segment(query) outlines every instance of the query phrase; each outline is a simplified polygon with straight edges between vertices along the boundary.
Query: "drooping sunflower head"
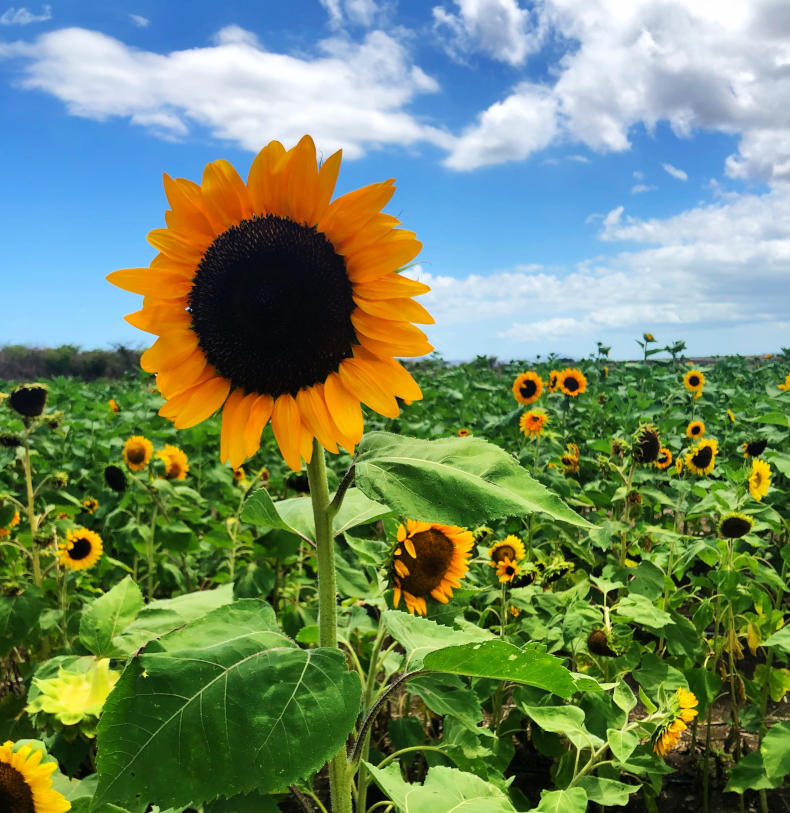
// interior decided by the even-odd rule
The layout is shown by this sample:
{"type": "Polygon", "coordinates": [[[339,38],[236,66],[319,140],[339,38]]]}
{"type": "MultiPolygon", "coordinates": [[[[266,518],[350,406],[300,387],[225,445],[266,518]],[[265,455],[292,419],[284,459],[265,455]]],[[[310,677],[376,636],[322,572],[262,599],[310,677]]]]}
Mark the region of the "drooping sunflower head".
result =
{"type": "Polygon", "coordinates": [[[560,459],[565,473],[566,474],[579,472],[579,463],[580,451],[578,445],[570,441],[566,446],[566,450],[560,459]]]}
{"type": "Polygon", "coordinates": [[[83,499],[81,504],[84,511],[93,516],[99,505],[99,501],[92,497],[88,497],[83,499]]]}
{"type": "Polygon", "coordinates": [[[587,383],[587,379],[581,371],[575,368],[566,368],[560,372],[558,384],[560,390],[567,396],[575,397],[585,392],[587,383]]]}
{"type": "Polygon", "coordinates": [[[104,470],[104,475],[105,481],[109,488],[119,494],[125,491],[127,483],[125,474],[120,467],[113,465],[107,465],[104,470]]]}
{"type": "Polygon", "coordinates": [[[749,492],[755,500],[760,501],[766,495],[769,490],[772,472],[769,463],[760,459],[754,459],[752,463],[752,469],[748,481],[749,492]]]}
{"type": "Polygon", "coordinates": [[[522,433],[526,436],[532,438],[540,437],[548,420],[548,414],[543,410],[530,410],[522,414],[519,424],[522,433]]]}
{"type": "Polygon", "coordinates": [[[156,454],[164,462],[164,475],[167,480],[184,480],[189,470],[189,466],[187,456],[180,448],[170,444],[166,444],[164,448],[156,454]]]}
{"type": "Polygon", "coordinates": [[[526,554],[523,543],[516,535],[508,535],[505,539],[494,543],[488,552],[490,560],[489,564],[494,567],[504,560],[508,559],[513,562],[518,562],[522,560],[526,554]]]}
{"type": "Polygon", "coordinates": [[[64,813],[71,809],[71,803],[60,793],[52,789],[52,775],[57,768],[57,763],[53,761],[42,762],[44,751],[29,744],[17,747],[13,741],[5,741],[0,747],[0,809],[5,813],[64,813]]]}
{"type": "Polygon", "coordinates": [[[426,598],[430,596],[443,603],[447,603],[452,595],[452,589],[460,587],[460,580],[469,569],[468,562],[474,542],[473,533],[460,527],[408,520],[405,525],[400,525],[397,534],[397,544],[393,556],[394,606],[398,606],[402,597],[410,613],[427,614],[426,598]]]}
{"type": "Polygon", "coordinates": [[[513,383],[512,390],[515,398],[520,404],[528,405],[537,400],[541,395],[543,388],[543,382],[539,375],[533,371],[527,371],[517,376],[513,383]]]}
{"type": "Polygon", "coordinates": [[[103,552],[103,543],[101,537],[95,532],[83,527],[75,529],[69,529],[66,533],[66,540],[59,545],[58,558],[60,564],[68,570],[82,570],[92,568],[101,557],[103,552]]]}
{"type": "Polygon", "coordinates": [[[496,565],[496,575],[501,583],[511,583],[518,574],[520,569],[518,563],[512,561],[508,558],[505,558],[496,565]]]}
{"type": "Polygon", "coordinates": [[[38,383],[31,383],[29,384],[22,384],[16,387],[8,399],[9,406],[20,415],[24,417],[31,418],[40,416],[45,408],[48,392],[46,385],[38,383]]]}
{"type": "Polygon", "coordinates": [[[753,522],[750,517],[738,512],[730,512],[722,516],[718,526],[719,537],[730,539],[736,539],[745,535],[750,532],[753,526],[753,522]]]}
{"type": "Polygon", "coordinates": [[[671,450],[662,446],[659,451],[658,456],[654,462],[655,467],[661,470],[667,469],[671,464],[673,460],[673,456],[671,450]]]}
{"type": "Polygon", "coordinates": [[[686,372],[684,376],[684,385],[687,390],[692,393],[698,393],[704,388],[705,382],[704,374],[701,371],[693,369],[686,372]]]}
{"type": "Polygon", "coordinates": [[[471,434],[470,433],[469,429],[465,427],[462,427],[458,429],[457,434],[459,437],[467,437],[471,434]]]}
{"type": "Polygon", "coordinates": [[[392,179],[359,189],[331,201],[342,155],[337,151],[317,169],[315,145],[307,135],[290,151],[274,140],[254,158],[246,185],[228,161],[216,161],[206,166],[201,185],[165,176],[165,190],[172,209],[166,213],[167,228],[152,231],[147,239],[160,252],[147,269],[124,269],[108,276],[113,284],[145,296],[142,310],[126,318],[131,324],[160,336],[140,361],[145,370],[157,373],[157,386],[167,402],[159,411],[180,429],[199,424],[223,406],[220,459],[236,467],[259,448],[261,435],[269,420],[286,463],[295,470],[311,458],[314,438],[331,452],[356,446],[363,429],[361,402],[389,418],[399,415],[396,397],[411,401],[421,399],[420,389],[395,356],[421,356],[432,350],[423,333],[411,323],[433,323],[429,314],[411,298],[430,289],[397,272],[416,257],[421,247],[412,232],[397,228],[399,220],[380,211],[395,191],[392,179]]]}
{"type": "Polygon", "coordinates": [[[656,461],[662,448],[658,431],[652,424],[642,424],[636,431],[633,436],[633,443],[631,449],[632,457],[637,463],[648,464],[656,461]]]}
{"type": "Polygon", "coordinates": [[[760,456],[765,450],[767,446],[767,439],[760,439],[755,441],[745,442],[742,447],[744,450],[744,457],[750,457],[755,458],[760,456]]]}
{"type": "Polygon", "coordinates": [[[693,439],[699,438],[705,434],[705,426],[703,422],[699,420],[694,420],[687,425],[686,432],[686,436],[693,439]]]}
{"type": "Polygon", "coordinates": [[[712,438],[699,441],[685,456],[685,464],[692,473],[701,476],[706,476],[713,470],[715,463],[715,459],[718,452],[718,445],[715,439],[712,438]]]}
{"type": "Polygon", "coordinates": [[[129,469],[133,471],[142,471],[148,465],[153,453],[153,444],[146,437],[135,435],[127,439],[123,448],[123,457],[129,469]]]}

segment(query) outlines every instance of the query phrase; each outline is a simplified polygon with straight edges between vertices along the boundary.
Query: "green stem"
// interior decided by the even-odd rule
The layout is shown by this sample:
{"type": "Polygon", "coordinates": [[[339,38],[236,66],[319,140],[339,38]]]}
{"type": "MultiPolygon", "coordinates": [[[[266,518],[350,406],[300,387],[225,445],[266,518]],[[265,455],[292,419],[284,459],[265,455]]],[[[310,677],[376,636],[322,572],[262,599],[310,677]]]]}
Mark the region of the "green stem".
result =
{"type": "MultiPolygon", "coordinates": [[[[318,575],[319,613],[319,646],[337,648],[337,634],[336,585],[332,525],[335,513],[340,506],[330,505],[324,450],[314,437],[311,460],[307,468],[307,473],[314,518],[318,575]]],[[[329,763],[330,790],[332,813],[352,813],[351,790],[351,778],[345,745],[338,752],[329,763]]]]}
{"type": "MultiPolygon", "coordinates": [[[[367,713],[373,702],[376,685],[376,679],[379,669],[379,656],[385,635],[385,630],[382,617],[380,617],[377,635],[372,649],[364,691],[363,700],[363,712],[367,713]]],[[[368,774],[364,763],[369,758],[370,736],[371,728],[368,728],[363,740],[361,756],[357,779],[357,790],[356,809],[363,812],[366,807],[368,780],[368,774]]]]}
{"type": "Polygon", "coordinates": [[[507,583],[503,581],[501,588],[501,594],[500,639],[504,639],[507,620],[507,583]]]}
{"type": "Polygon", "coordinates": [[[154,541],[158,509],[158,505],[154,503],[150,531],[146,544],[147,576],[147,594],[149,602],[153,600],[154,586],[154,554],[155,550],[154,541]]]}
{"type": "Polygon", "coordinates": [[[28,520],[31,536],[31,550],[34,584],[39,587],[42,582],[42,577],[40,561],[40,554],[36,545],[37,519],[35,515],[34,504],[34,492],[32,484],[32,477],[30,451],[29,441],[26,436],[23,443],[24,451],[23,464],[25,476],[27,497],[27,503],[26,507],[28,520]]]}

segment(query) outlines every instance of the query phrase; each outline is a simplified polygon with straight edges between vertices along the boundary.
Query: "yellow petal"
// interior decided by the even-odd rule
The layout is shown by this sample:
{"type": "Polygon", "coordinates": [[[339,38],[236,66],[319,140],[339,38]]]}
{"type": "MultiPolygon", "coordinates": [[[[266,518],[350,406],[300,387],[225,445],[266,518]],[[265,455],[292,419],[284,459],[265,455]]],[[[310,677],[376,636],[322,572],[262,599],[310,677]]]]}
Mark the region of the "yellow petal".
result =
{"type": "Polygon", "coordinates": [[[326,380],[324,390],[325,399],[331,416],[342,433],[358,444],[363,432],[363,421],[359,399],[354,397],[345,387],[337,373],[330,373],[326,380]]]}
{"type": "Polygon", "coordinates": [[[198,265],[203,254],[210,242],[206,239],[201,244],[197,244],[180,236],[168,229],[153,229],[147,234],[147,239],[150,244],[167,257],[181,263],[198,265]]]}
{"type": "Polygon", "coordinates": [[[357,306],[371,316],[392,320],[400,320],[425,324],[434,324],[434,319],[423,306],[411,299],[367,300],[356,294],[353,298],[357,306]]]}
{"type": "Polygon", "coordinates": [[[315,196],[315,204],[316,208],[313,216],[315,220],[308,225],[314,225],[324,214],[329,204],[331,198],[334,191],[342,159],[342,150],[338,150],[327,159],[321,166],[318,172],[317,186],[315,196]]]}
{"type": "Polygon", "coordinates": [[[176,367],[190,356],[198,346],[198,336],[193,330],[175,330],[161,336],[156,340],[154,344],[143,353],[140,360],[140,365],[146,372],[155,372],[162,369],[176,367]]]}
{"type": "Polygon", "coordinates": [[[296,398],[302,417],[303,421],[324,448],[333,453],[337,454],[338,450],[332,424],[325,405],[313,387],[305,387],[298,392],[296,398]]]}
{"type": "Polygon", "coordinates": [[[286,463],[292,470],[297,471],[301,470],[301,459],[300,448],[302,444],[302,437],[301,414],[294,398],[290,394],[286,393],[280,395],[274,402],[272,416],[272,426],[276,440],[286,463]]]}
{"type": "Polygon", "coordinates": [[[409,357],[425,355],[433,351],[433,346],[426,341],[400,342],[383,342],[363,335],[359,335],[359,339],[362,345],[374,354],[384,359],[396,357],[409,357]]]}
{"type": "Polygon", "coordinates": [[[220,459],[223,464],[228,461],[230,454],[231,439],[235,426],[234,416],[237,409],[244,396],[242,389],[234,389],[230,394],[224,404],[222,415],[220,446],[220,459]]]}
{"type": "Polygon", "coordinates": [[[390,236],[351,255],[346,256],[346,264],[347,274],[352,283],[361,283],[376,279],[397,270],[415,258],[419,253],[422,247],[421,242],[415,239],[414,233],[399,229],[393,231],[390,236]]]}
{"type": "Polygon", "coordinates": [[[249,458],[258,450],[262,433],[271,416],[274,402],[273,398],[267,394],[257,395],[257,397],[250,408],[250,412],[244,433],[245,455],[249,458]]]}
{"type": "Polygon", "coordinates": [[[258,397],[258,393],[250,393],[245,396],[238,405],[233,417],[229,445],[229,459],[231,466],[235,469],[239,468],[246,458],[246,447],[245,432],[249,418],[252,405],[258,397]]]}
{"type": "Polygon", "coordinates": [[[422,400],[421,390],[409,372],[394,359],[389,358],[383,359],[375,355],[360,345],[353,349],[354,356],[364,367],[368,367],[376,379],[381,382],[386,382],[386,390],[397,396],[409,401],[422,400]]]}
{"type": "MultiPolygon", "coordinates": [[[[216,377],[216,371],[213,366],[206,364],[200,374],[196,377],[181,374],[180,367],[157,374],[156,384],[163,397],[169,401],[187,390],[212,378],[216,377]]],[[[171,417],[180,410],[176,409],[170,416],[160,412],[165,417],[171,417]]]]}
{"type": "Polygon", "coordinates": [[[422,342],[426,340],[425,333],[411,323],[372,316],[358,308],[352,312],[350,319],[358,335],[363,334],[379,341],[398,343],[422,342]]]}
{"type": "Polygon", "coordinates": [[[354,293],[367,300],[405,298],[417,296],[431,291],[429,286],[398,273],[392,273],[371,281],[354,285],[354,293]]]}
{"type": "Polygon", "coordinates": [[[294,149],[290,163],[290,171],[288,175],[286,192],[287,208],[285,213],[295,222],[310,226],[315,224],[316,220],[317,200],[317,174],[315,147],[313,140],[309,135],[304,135],[294,149]]]}
{"type": "Polygon", "coordinates": [[[381,210],[391,198],[395,190],[393,178],[383,182],[369,185],[352,191],[338,198],[331,203],[317,224],[318,230],[324,233],[333,244],[342,242],[355,234],[381,210]]]}
{"type": "Polygon", "coordinates": [[[183,304],[174,306],[169,303],[144,305],[143,309],[125,316],[124,318],[128,323],[137,328],[153,334],[162,334],[178,328],[189,328],[192,317],[190,313],[184,309],[183,304]]]}
{"type": "Polygon", "coordinates": [[[400,410],[394,397],[383,390],[376,379],[354,359],[347,359],[340,363],[339,375],[344,387],[361,401],[382,415],[393,418],[398,416],[400,410]]]}
{"type": "Polygon", "coordinates": [[[259,152],[252,164],[249,172],[247,186],[254,212],[260,214],[276,212],[276,204],[279,199],[279,182],[276,178],[278,165],[285,154],[284,146],[279,141],[272,141],[259,152]]]}
{"type": "Polygon", "coordinates": [[[157,386],[164,397],[168,397],[197,384],[205,373],[208,363],[202,350],[198,347],[184,361],[172,366],[168,366],[157,373],[157,386]]]}
{"type": "Polygon", "coordinates": [[[107,280],[114,285],[124,290],[140,294],[161,298],[175,298],[187,295],[192,287],[192,279],[176,272],[169,272],[147,268],[119,269],[106,276],[107,280]]]}
{"type": "Polygon", "coordinates": [[[215,377],[186,391],[191,394],[188,404],[175,416],[174,424],[177,429],[183,429],[192,427],[204,421],[221,407],[228,395],[231,384],[227,379],[215,377]]]}
{"type": "Polygon", "coordinates": [[[341,242],[333,243],[335,250],[342,255],[351,255],[370,245],[375,243],[390,234],[394,228],[400,224],[399,219],[384,213],[380,213],[375,215],[363,226],[355,231],[349,231],[348,237],[341,242]]]}

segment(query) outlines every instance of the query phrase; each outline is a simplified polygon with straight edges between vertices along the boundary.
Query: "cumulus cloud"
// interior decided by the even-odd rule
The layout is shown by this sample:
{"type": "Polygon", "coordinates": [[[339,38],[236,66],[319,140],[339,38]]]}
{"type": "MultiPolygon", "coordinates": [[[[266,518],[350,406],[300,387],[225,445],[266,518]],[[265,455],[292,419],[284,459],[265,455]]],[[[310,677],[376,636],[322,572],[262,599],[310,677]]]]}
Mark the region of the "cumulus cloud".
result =
{"type": "Polygon", "coordinates": [[[457,12],[449,11],[443,6],[433,7],[434,31],[447,52],[454,60],[465,61],[469,53],[481,53],[493,59],[515,66],[523,64],[527,56],[538,49],[545,32],[544,28],[536,25],[528,11],[520,7],[517,0],[455,0],[457,12]]]}
{"type": "Polygon", "coordinates": [[[349,24],[365,27],[372,27],[379,17],[382,11],[376,0],[320,0],[321,5],[325,8],[329,16],[329,22],[332,27],[339,28],[349,24]]]}
{"type": "Polygon", "coordinates": [[[50,5],[44,5],[41,14],[36,14],[27,10],[25,7],[15,8],[10,6],[0,17],[0,24],[5,25],[26,25],[37,22],[43,22],[52,19],[52,11],[50,5]]]}
{"type": "Polygon", "coordinates": [[[309,131],[326,153],[341,147],[348,158],[360,157],[367,149],[389,144],[412,145],[425,142],[446,147],[451,139],[446,133],[408,113],[407,106],[416,95],[437,92],[438,84],[412,62],[404,45],[383,31],[371,31],[358,43],[341,36],[320,41],[315,55],[298,57],[269,50],[250,32],[233,25],[221,30],[209,46],[161,54],[132,48],[112,37],[84,28],[67,28],[41,35],[31,43],[0,44],[0,57],[21,59],[21,86],[48,92],[63,102],[71,114],[99,120],[120,116],[171,139],[185,135],[196,125],[208,128],[213,135],[254,151],[272,137],[292,143],[309,131]]]}
{"type": "Polygon", "coordinates": [[[129,17],[132,23],[138,27],[143,28],[148,27],[150,23],[149,19],[143,16],[136,14],[129,13],[129,17]]]}
{"type": "Polygon", "coordinates": [[[675,178],[684,182],[688,180],[688,174],[684,171],[668,163],[663,163],[662,168],[670,175],[675,178]]]}

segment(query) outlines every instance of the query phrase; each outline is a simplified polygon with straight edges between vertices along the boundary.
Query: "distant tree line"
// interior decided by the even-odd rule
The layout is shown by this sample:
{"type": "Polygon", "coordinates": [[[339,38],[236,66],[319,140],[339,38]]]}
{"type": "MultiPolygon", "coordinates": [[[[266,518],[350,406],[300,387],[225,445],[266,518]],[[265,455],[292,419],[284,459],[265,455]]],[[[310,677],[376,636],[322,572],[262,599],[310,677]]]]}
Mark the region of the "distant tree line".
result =
{"type": "Polygon", "coordinates": [[[82,350],[76,345],[63,345],[53,348],[38,348],[19,345],[7,345],[0,348],[0,379],[15,381],[23,381],[60,376],[68,376],[88,380],[100,378],[118,378],[129,372],[138,372],[141,350],[128,347],[122,344],[117,344],[108,350],[82,350]]]}

